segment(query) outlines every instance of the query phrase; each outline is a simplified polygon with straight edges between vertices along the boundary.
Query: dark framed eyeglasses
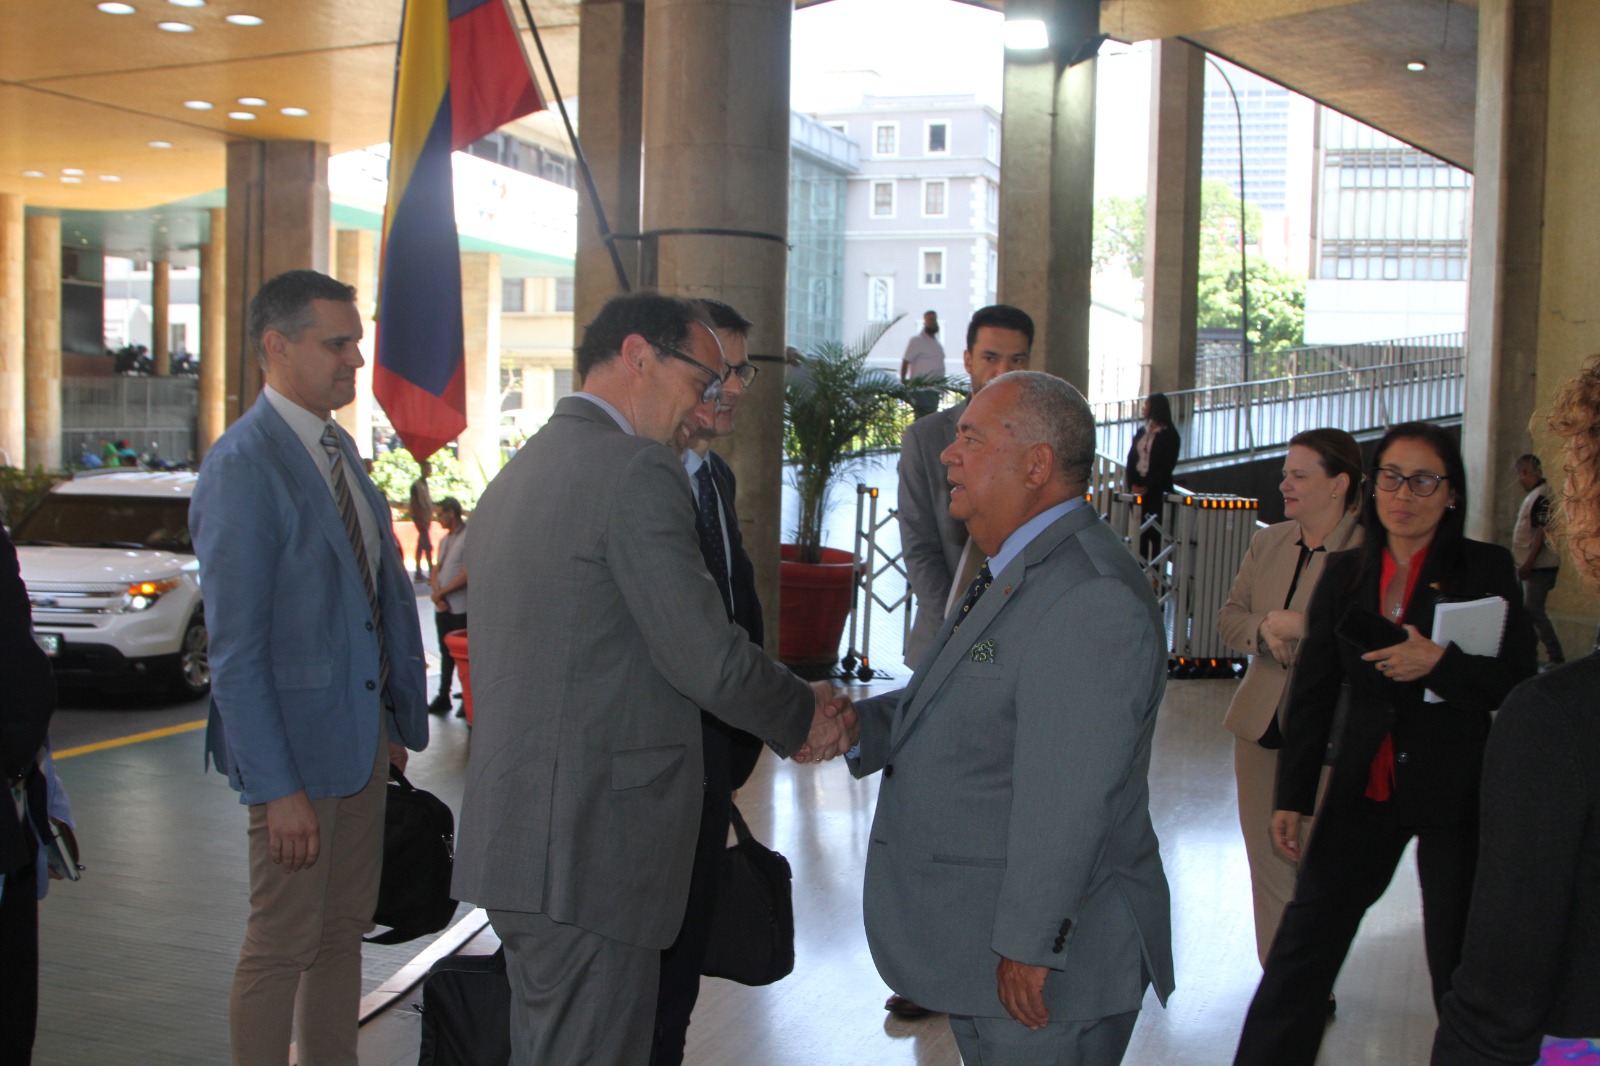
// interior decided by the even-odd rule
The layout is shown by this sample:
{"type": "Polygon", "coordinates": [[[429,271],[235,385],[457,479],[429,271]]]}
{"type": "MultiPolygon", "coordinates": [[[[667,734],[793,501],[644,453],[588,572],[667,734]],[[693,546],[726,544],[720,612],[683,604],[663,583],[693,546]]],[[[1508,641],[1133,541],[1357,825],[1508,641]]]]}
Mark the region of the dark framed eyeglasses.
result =
{"type": "Polygon", "coordinates": [[[1397,492],[1403,484],[1408,484],[1413,495],[1420,498],[1430,496],[1436,492],[1442,482],[1446,480],[1448,476],[1422,473],[1406,476],[1391,468],[1385,467],[1377,470],[1375,479],[1377,487],[1386,492],[1397,492]]]}
{"type": "Polygon", "coordinates": [[[747,361],[737,366],[730,366],[728,372],[724,377],[724,381],[736,376],[744,387],[748,388],[752,384],[760,370],[754,363],[747,361]]]}
{"type": "Polygon", "coordinates": [[[711,379],[704,388],[701,395],[701,402],[708,403],[718,400],[722,394],[724,378],[698,360],[668,345],[653,342],[653,346],[660,352],[690,365],[711,379]]]}

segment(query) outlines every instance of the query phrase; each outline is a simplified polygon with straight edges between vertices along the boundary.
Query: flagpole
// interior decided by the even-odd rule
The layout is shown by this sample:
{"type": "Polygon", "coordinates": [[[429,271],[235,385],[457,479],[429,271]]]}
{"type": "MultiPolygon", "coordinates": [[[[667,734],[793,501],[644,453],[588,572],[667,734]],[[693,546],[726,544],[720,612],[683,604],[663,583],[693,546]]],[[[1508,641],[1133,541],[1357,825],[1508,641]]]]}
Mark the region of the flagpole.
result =
{"type": "Polygon", "coordinates": [[[610,229],[603,204],[557,84],[553,70],[527,0],[520,1],[558,108],[571,143],[595,212],[599,233],[608,251],[622,293],[632,292],[623,262],[615,246],[615,239],[610,229]]]}

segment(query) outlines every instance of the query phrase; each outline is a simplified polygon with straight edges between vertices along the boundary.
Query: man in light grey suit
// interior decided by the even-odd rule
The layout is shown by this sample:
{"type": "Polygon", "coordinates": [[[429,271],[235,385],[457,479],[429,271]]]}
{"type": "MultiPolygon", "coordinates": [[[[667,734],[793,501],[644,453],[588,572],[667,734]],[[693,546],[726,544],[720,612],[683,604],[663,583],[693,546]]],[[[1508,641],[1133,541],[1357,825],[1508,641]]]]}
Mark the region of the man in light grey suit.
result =
{"type": "MultiPolygon", "coordinates": [[[[899,466],[898,521],[911,588],[917,599],[917,614],[905,647],[905,664],[914,668],[940,628],[953,585],[966,585],[959,578],[968,533],[962,523],[950,517],[944,467],[938,457],[955,438],[957,425],[968,404],[964,403],[917,419],[903,434],[899,466]]],[[[995,305],[980,309],[969,322],[963,359],[974,396],[999,374],[1029,368],[1034,326],[1030,316],[1016,307],[995,305]]]]}
{"type": "Polygon", "coordinates": [[[862,741],[851,772],[883,774],[867,859],[864,917],[873,958],[890,988],[928,1008],[947,1012],[965,1063],[1107,1066],[1121,1061],[1147,986],[1153,983],[1163,1003],[1173,985],[1168,890],[1148,809],[1149,748],[1165,680],[1166,656],[1159,610],[1128,549],[1086,504],[1083,494],[1094,453],[1094,421],[1081,394],[1055,377],[1022,371],[993,379],[969,405],[946,452],[951,516],[966,522],[973,544],[989,559],[937,635],[906,689],[858,703],[862,741]]]}
{"type": "Polygon", "coordinates": [[[637,1064],[650,1056],[660,952],[672,943],[683,920],[704,790],[700,709],[760,737],[782,756],[825,758],[850,746],[851,714],[831,718],[831,685],[809,686],[766,656],[729,617],[698,544],[694,498],[683,463],[667,445],[688,426],[710,427],[728,370],[716,337],[693,305],[648,292],[615,298],[588,327],[576,361],[585,391],[560,400],[551,419],[496,476],[476,508],[466,564],[474,580],[470,641],[476,719],[456,847],[455,896],[485,906],[507,952],[513,999],[513,1064],[637,1064]]]}

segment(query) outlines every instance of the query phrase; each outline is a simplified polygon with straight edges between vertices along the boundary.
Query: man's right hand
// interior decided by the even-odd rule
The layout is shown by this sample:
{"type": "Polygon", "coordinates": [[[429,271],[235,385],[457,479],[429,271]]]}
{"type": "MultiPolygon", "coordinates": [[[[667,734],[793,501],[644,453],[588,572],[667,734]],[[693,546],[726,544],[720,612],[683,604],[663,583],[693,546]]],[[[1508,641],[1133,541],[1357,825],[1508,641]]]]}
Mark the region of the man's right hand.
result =
{"type": "Polygon", "coordinates": [[[813,682],[812,687],[815,700],[815,712],[812,726],[805,745],[792,756],[795,762],[819,762],[828,760],[848,751],[859,739],[859,726],[853,704],[848,697],[827,682],[813,682]]]}
{"type": "Polygon", "coordinates": [[[266,808],[270,855],[272,861],[281,865],[285,873],[292,873],[314,865],[320,854],[320,831],[314,808],[303,790],[268,802],[266,808]]]}

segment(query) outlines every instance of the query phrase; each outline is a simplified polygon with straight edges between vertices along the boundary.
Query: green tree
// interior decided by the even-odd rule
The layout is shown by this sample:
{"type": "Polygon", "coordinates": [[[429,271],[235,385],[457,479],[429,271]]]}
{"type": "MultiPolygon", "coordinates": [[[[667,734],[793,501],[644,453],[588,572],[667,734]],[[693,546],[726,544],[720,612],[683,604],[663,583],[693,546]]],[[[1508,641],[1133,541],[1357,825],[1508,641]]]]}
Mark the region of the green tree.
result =
{"type": "Polygon", "coordinates": [[[1143,195],[1128,197],[1107,197],[1095,204],[1092,256],[1094,270],[1099,273],[1122,264],[1133,278],[1143,278],[1146,201],[1143,195]]]}

